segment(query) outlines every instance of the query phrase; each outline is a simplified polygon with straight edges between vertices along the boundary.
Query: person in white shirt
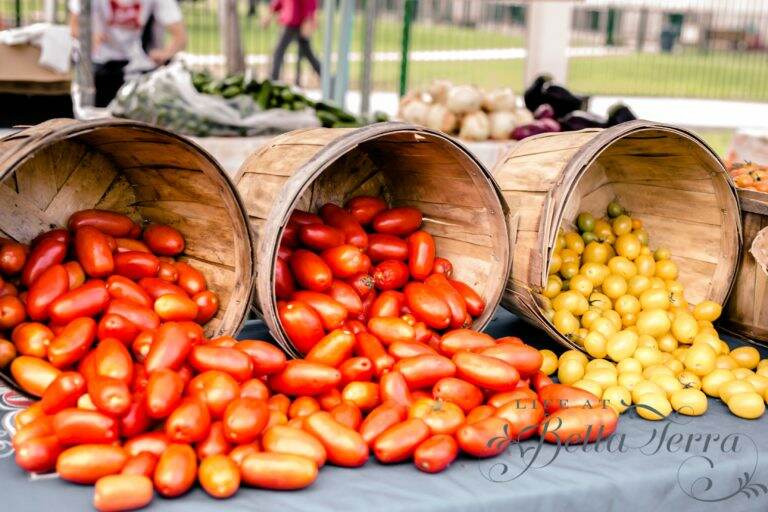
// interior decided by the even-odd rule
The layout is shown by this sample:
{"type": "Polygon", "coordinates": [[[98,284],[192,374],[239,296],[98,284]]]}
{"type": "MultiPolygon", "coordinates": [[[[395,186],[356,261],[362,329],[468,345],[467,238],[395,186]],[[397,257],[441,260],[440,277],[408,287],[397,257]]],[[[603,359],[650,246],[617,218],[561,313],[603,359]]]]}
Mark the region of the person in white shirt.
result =
{"type": "MultiPolygon", "coordinates": [[[[186,46],[187,36],[180,8],[175,0],[92,0],[92,57],[96,95],[96,106],[106,108],[124,82],[124,70],[127,66],[138,69],[163,65],[186,46]],[[150,16],[168,32],[169,36],[163,46],[151,49],[147,55],[142,47],[142,35],[150,16]]],[[[78,15],[80,11],[80,0],[69,0],[70,22],[73,36],[78,37],[78,15]]]]}

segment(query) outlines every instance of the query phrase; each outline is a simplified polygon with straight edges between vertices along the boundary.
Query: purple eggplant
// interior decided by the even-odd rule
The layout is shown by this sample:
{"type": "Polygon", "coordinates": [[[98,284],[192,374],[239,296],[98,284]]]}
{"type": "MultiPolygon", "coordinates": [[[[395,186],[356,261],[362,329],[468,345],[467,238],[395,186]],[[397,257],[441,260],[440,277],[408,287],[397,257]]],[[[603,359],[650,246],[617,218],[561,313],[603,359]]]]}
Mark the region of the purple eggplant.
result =
{"type": "Polygon", "coordinates": [[[584,111],[578,110],[568,114],[561,119],[560,122],[564,131],[575,131],[590,128],[598,128],[605,127],[606,120],[600,116],[584,111]]]}

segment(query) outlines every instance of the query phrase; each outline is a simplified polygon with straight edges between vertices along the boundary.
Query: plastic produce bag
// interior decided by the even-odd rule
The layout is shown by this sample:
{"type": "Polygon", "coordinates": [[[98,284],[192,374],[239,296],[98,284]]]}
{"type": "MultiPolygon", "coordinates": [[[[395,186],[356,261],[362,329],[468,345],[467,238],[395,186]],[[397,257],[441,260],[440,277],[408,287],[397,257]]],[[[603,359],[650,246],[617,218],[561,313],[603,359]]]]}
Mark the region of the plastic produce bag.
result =
{"type": "Polygon", "coordinates": [[[316,127],[320,124],[313,110],[309,108],[298,111],[291,111],[278,108],[263,110],[247,94],[228,98],[198,92],[192,82],[191,73],[179,63],[175,63],[129,81],[123,86],[108,107],[112,115],[146,122],[187,135],[202,136],[249,136],[280,133],[302,128],[316,127]]]}

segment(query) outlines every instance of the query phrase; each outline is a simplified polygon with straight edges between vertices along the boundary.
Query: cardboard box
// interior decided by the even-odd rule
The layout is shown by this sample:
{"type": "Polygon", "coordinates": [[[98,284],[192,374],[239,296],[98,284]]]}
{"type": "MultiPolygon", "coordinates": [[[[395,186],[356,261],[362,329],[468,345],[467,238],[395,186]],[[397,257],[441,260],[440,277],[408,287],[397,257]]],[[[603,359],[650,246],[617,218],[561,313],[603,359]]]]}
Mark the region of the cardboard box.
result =
{"type": "Polygon", "coordinates": [[[54,95],[69,94],[71,81],[71,73],[60,73],[39,65],[40,49],[30,44],[12,45],[0,44],[0,60],[3,64],[0,68],[0,92],[7,93],[14,93],[30,95],[54,95]]]}

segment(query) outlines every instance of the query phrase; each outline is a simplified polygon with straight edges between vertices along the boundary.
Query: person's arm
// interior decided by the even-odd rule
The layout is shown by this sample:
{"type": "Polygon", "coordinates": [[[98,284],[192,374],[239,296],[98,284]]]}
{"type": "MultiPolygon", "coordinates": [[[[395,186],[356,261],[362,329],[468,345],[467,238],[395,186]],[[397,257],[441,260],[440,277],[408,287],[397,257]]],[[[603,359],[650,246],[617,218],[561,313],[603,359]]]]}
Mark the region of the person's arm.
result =
{"type": "Polygon", "coordinates": [[[281,10],[283,6],[282,4],[282,0],[271,0],[269,10],[262,20],[261,26],[266,29],[281,10]]]}
{"type": "Polygon", "coordinates": [[[160,66],[175,56],[179,52],[186,48],[188,38],[185,26],[182,20],[174,23],[164,26],[170,37],[163,48],[157,48],[150,51],[149,55],[152,60],[160,66]]]}

